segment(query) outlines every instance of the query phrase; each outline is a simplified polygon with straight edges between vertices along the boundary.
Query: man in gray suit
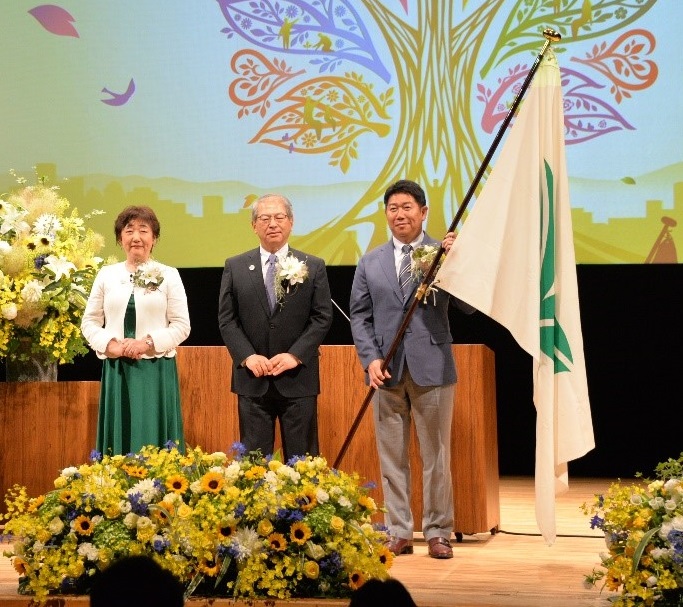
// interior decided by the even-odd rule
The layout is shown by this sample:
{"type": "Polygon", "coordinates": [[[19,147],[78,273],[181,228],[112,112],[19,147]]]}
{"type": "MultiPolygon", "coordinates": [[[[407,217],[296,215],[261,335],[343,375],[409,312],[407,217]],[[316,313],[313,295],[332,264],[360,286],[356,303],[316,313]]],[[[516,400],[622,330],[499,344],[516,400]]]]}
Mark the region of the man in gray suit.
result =
{"type": "Polygon", "coordinates": [[[451,346],[452,341],[448,316],[449,300],[453,300],[468,313],[474,310],[441,291],[431,294],[417,306],[395,355],[382,372],[385,356],[396,336],[419,282],[410,267],[411,251],[425,245],[442,246],[448,251],[454,239],[454,233],[448,233],[441,244],[422,231],[428,208],[424,191],[416,182],[401,180],[390,186],[384,194],[385,211],[392,238],[389,242],[365,254],[360,260],[354,276],[350,302],[351,328],[354,342],[369,385],[377,389],[373,397],[373,411],[386,511],[385,520],[390,536],[388,547],[395,555],[412,554],[414,525],[410,504],[410,485],[409,446],[411,417],[415,424],[423,465],[423,512],[422,529],[431,557],[440,559],[453,558],[450,542],[454,519],[450,458],[451,428],[456,371],[451,346]]]}
{"type": "Polygon", "coordinates": [[[317,423],[317,396],[320,390],[319,369],[319,348],[331,325],[333,310],[324,260],[290,248],[288,244],[294,221],[292,205],[287,198],[278,194],[268,194],[257,199],[252,207],[252,226],[260,241],[260,247],[226,260],[221,282],[218,317],[220,332],[233,360],[231,390],[238,395],[240,440],[250,452],[259,449],[264,456],[273,453],[275,421],[279,420],[285,461],[295,456],[319,454],[317,423]]]}

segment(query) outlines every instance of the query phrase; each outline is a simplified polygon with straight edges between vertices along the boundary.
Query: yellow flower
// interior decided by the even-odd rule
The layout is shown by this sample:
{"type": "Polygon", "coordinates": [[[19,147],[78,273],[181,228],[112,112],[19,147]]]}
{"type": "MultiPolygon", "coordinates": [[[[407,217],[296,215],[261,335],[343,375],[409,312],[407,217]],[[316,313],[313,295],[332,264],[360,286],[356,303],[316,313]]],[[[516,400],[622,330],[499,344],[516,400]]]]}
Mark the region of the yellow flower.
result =
{"type": "Polygon", "coordinates": [[[361,495],[358,500],[359,506],[371,511],[376,511],[376,504],[372,497],[365,495],[361,495]]]}
{"type": "Polygon", "coordinates": [[[270,520],[266,519],[262,519],[259,523],[257,529],[259,535],[266,537],[273,531],[273,526],[270,520]]]}
{"type": "Polygon", "coordinates": [[[364,576],[362,572],[358,570],[355,570],[349,574],[349,587],[353,590],[360,588],[366,581],[364,576]]]}
{"type": "Polygon", "coordinates": [[[20,557],[15,557],[12,562],[14,569],[22,576],[28,574],[27,562],[20,557]]]}
{"type": "Polygon", "coordinates": [[[224,523],[223,524],[219,524],[217,528],[217,532],[219,539],[223,540],[231,538],[234,534],[236,530],[236,526],[234,524],[224,523]]]}
{"type": "Polygon", "coordinates": [[[266,472],[266,468],[262,466],[258,465],[252,467],[245,472],[244,476],[246,480],[255,480],[263,477],[266,472]]]}
{"type": "Polygon", "coordinates": [[[298,504],[302,511],[307,512],[311,510],[316,507],[317,503],[317,499],[315,491],[313,488],[307,487],[302,492],[297,499],[298,504]]]}
{"type": "Polygon", "coordinates": [[[382,546],[379,551],[378,557],[380,562],[388,569],[393,565],[393,561],[394,555],[386,546],[382,546]]]}
{"type": "Polygon", "coordinates": [[[307,560],[304,565],[304,574],[307,578],[312,579],[318,579],[320,571],[317,561],[307,560]]]}
{"type": "Polygon", "coordinates": [[[147,469],[142,466],[128,465],[123,465],[121,468],[130,476],[135,478],[139,478],[143,479],[147,477],[148,473],[147,469]]]}
{"type": "Polygon", "coordinates": [[[62,491],[61,491],[59,495],[60,499],[63,503],[68,504],[75,502],[76,498],[76,495],[71,491],[66,489],[62,491]]]}
{"type": "Polygon", "coordinates": [[[94,528],[91,520],[88,516],[81,515],[75,519],[73,525],[75,531],[81,535],[87,536],[92,535],[94,528]]]}
{"type": "Polygon", "coordinates": [[[220,570],[220,562],[208,559],[203,559],[199,564],[199,571],[202,573],[211,577],[215,577],[220,570]]]}
{"type": "Polygon", "coordinates": [[[225,483],[225,479],[221,474],[214,472],[209,472],[203,476],[201,480],[201,487],[203,491],[209,492],[214,494],[219,493],[223,487],[225,483]]]}
{"type": "Polygon", "coordinates": [[[340,517],[335,515],[331,517],[330,522],[330,528],[337,533],[341,532],[344,528],[345,524],[344,520],[340,517]]]}
{"type": "Polygon", "coordinates": [[[284,551],[287,547],[287,542],[285,538],[282,534],[278,533],[273,533],[267,537],[269,543],[270,549],[275,551],[280,552],[284,551]]]}
{"type": "Polygon", "coordinates": [[[296,522],[291,526],[290,533],[290,539],[295,543],[302,545],[306,543],[310,538],[312,534],[310,527],[306,524],[302,522],[296,522]]]}
{"type": "Polygon", "coordinates": [[[119,504],[108,504],[103,510],[104,514],[107,519],[115,519],[119,517],[121,513],[120,509],[119,504]]]}
{"type": "Polygon", "coordinates": [[[174,515],[175,511],[175,506],[171,503],[167,501],[161,501],[152,509],[151,514],[153,518],[161,524],[168,524],[170,520],[174,515]]]}
{"type": "Polygon", "coordinates": [[[182,475],[173,475],[167,478],[165,485],[169,490],[178,494],[181,494],[185,492],[189,486],[189,483],[186,477],[182,475]]]}
{"type": "Polygon", "coordinates": [[[41,496],[31,500],[29,504],[29,506],[27,510],[29,512],[35,512],[43,504],[45,500],[45,496],[41,494],[41,496]]]}

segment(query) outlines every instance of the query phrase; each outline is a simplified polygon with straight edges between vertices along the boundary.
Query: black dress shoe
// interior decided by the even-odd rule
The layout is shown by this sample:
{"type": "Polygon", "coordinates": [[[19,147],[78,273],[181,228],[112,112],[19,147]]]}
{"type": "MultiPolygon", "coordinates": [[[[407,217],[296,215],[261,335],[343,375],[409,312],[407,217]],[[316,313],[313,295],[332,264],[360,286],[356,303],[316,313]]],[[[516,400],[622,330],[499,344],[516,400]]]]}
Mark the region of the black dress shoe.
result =
{"type": "Polygon", "coordinates": [[[398,536],[390,536],[385,544],[390,551],[396,556],[404,554],[413,554],[413,549],[412,540],[396,537],[398,536]]]}
{"type": "Polygon", "coordinates": [[[448,559],[453,558],[453,552],[449,540],[441,537],[435,537],[428,540],[428,552],[430,557],[438,559],[448,559]]]}

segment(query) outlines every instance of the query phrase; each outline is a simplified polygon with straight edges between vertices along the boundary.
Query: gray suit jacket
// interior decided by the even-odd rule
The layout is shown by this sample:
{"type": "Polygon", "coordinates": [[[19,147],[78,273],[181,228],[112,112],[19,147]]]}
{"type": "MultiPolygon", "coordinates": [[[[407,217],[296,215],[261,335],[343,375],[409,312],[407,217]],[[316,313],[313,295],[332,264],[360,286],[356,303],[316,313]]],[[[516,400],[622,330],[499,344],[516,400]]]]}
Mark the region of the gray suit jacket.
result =
{"type": "MultiPolygon", "coordinates": [[[[350,301],[351,330],[360,361],[365,370],[374,359],[384,359],[412,302],[412,295],[403,302],[396,271],[392,240],[367,253],[360,259],[354,277],[350,301]]],[[[419,302],[393,359],[389,363],[388,370],[392,377],[384,382],[389,388],[400,380],[406,361],[414,382],[422,386],[435,386],[455,383],[457,378],[451,345],[452,341],[448,316],[449,294],[439,289],[434,306],[431,295],[427,303],[419,302]]],[[[423,244],[441,245],[425,233],[423,244]]],[[[418,285],[416,281],[413,285],[413,295],[418,285]]]]}
{"type": "Polygon", "coordinates": [[[284,300],[271,317],[263,278],[260,253],[258,248],[226,260],[221,283],[218,320],[221,334],[233,360],[232,392],[253,397],[264,396],[269,384],[269,378],[255,376],[240,363],[250,355],[256,353],[269,358],[279,353],[289,352],[302,361],[301,365],[273,379],[280,394],[285,397],[313,396],[319,393],[319,348],[331,325],[333,312],[329,287],[324,260],[290,248],[289,252],[307,264],[309,272],[308,278],[284,295],[284,300]]]}

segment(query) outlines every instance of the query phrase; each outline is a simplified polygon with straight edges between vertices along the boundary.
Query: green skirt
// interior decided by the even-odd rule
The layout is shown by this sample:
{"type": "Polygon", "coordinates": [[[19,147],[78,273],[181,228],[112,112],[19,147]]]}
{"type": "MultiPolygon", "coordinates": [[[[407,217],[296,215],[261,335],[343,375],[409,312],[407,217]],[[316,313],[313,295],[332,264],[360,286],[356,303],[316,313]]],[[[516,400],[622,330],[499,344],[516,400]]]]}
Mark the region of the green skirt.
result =
{"type": "Polygon", "coordinates": [[[184,451],[184,439],[176,358],[159,358],[134,360],[126,358],[106,359],[103,364],[96,449],[103,454],[126,454],[139,451],[142,446],[149,445],[164,447],[170,441],[176,442],[180,450],[184,451]]]}

